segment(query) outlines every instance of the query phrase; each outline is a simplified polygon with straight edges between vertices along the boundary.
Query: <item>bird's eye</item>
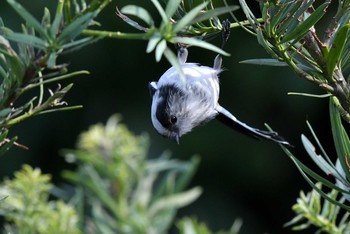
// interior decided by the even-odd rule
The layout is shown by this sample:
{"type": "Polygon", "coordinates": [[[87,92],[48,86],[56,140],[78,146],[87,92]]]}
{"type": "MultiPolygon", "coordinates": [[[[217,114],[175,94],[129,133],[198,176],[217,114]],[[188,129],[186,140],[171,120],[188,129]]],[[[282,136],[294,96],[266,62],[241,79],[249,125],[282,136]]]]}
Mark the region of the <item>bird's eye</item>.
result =
{"type": "Polygon", "coordinates": [[[171,117],[170,115],[170,120],[171,124],[175,124],[177,121],[177,117],[173,115],[171,117]]]}

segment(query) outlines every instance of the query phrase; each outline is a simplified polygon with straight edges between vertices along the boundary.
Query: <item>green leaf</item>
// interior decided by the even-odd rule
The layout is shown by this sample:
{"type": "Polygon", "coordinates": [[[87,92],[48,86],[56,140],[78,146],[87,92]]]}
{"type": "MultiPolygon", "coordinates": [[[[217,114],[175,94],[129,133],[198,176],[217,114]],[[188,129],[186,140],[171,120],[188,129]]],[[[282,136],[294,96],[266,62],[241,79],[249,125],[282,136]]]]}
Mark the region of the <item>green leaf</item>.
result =
{"type": "MultiPolygon", "coordinates": [[[[335,105],[336,99],[336,97],[334,97],[330,99],[330,115],[334,144],[337,154],[339,160],[341,164],[342,168],[347,168],[349,167],[350,155],[350,143],[349,138],[342,124],[339,112],[335,105]]],[[[350,171],[348,170],[344,170],[346,175],[347,179],[350,180],[350,171]]]]}
{"type": "Polygon", "coordinates": [[[206,2],[202,2],[204,3],[200,4],[194,8],[189,12],[174,25],[173,32],[176,33],[182,30],[187,26],[191,24],[191,23],[195,18],[203,9],[203,8],[207,6],[208,3],[206,2]]]}
{"type": "Polygon", "coordinates": [[[286,63],[276,59],[264,58],[260,59],[251,59],[240,61],[240,63],[247,64],[261,65],[272,66],[279,66],[277,67],[284,66],[289,66],[286,63]]]}
{"type": "Polygon", "coordinates": [[[158,12],[160,15],[162,19],[162,21],[166,26],[169,20],[167,16],[167,15],[162,7],[158,1],[159,0],[151,0],[151,1],[154,5],[158,11],[158,12]]]}
{"type": "Polygon", "coordinates": [[[146,51],[146,53],[148,53],[152,52],[158,43],[162,38],[161,34],[159,32],[155,32],[149,40],[148,43],[146,51]]]}
{"type": "Polygon", "coordinates": [[[49,56],[47,67],[50,68],[54,68],[56,66],[56,62],[57,54],[56,52],[51,52],[49,56]]]}
{"type": "Polygon", "coordinates": [[[140,25],[135,21],[131,19],[125,15],[117,8],[116,7],[116,12],[117,16],[118,16],[124,21],[131,26],[141,31],[145,31],[144,32],[148,31],[148,28],[146,28],[140,25]]]}
{"type": "Polygon", "coordinates": [[[139,18],[145,22],[148,26],[152,27],[154,26],[154,22],[152,18],[148,12],[148,11],[143,8],[139,6],[133,5],[126,5],[128,6],[124,6],[121,10],[121,12],[128,15],[132,15],[139,18]]]}
{"type": "Polygon", "coordinates": [[[181,0],[170,0],[172,1],[168,1],[165,11],[166,16],[169,18],[173,17],[173,16],[178,8],[181,2],[181,0]]]}
{"type": "Polygon", "coordinates": [[[59,33],[60,26],[63,18],[63,15],[61,14],[57,15],[56,13],[56,15],[50,29],[51,36],[54,37],[59,33]]]}
{"type": "Polygon", "coordinates": [[[301,139],[305,149],[314,162],[317,164],[320,169],[328,175],[333,175],[335,176],[339,174],[336,169],[334,165],[332,165],[325,160],[321,155],[316,154],[316,150],[315,148],[309,140],[302,134],[301,137],[301,139]]]}
{"type": "Polygon", "coordinates": [[[31,26],[43,37],[48,40],[49,38],[49,36],[47,32],[44,27],[40,24],[40,22],[33,17],[29,12],[18,3],[14,0],[7,0],[7,1],[20,16],[24,19],[27,24],[31,26]]]}
{"type": "Polygon", "coordinates": [[[96,37],[86,37],[84,38],[70,42],[65,44],[61,47],[64,51],[64,53],[71,52],[75,50],[77,50],[83,47],[93,43],[101,39],[102,38],[96,37]]]}
{"type": "Polygon", "coordinates": [[[41,23],[44,28],[46,28],[50,27],[51,19],[51,15],[49,9],[45,7],[44,10],[44,15],[42,19],[41,23]]]}
{"type": "Polygon", "coordinates": [[[155,54],[156,61],[159,62],[164,52],[167,47],[167,44],[165,39],[164,39],[158,43],[155,54]]]}
{"type": "Polygon", "coordinates": [[[285,146],[281,145],[281,146],[283,150],[289,157],[294,163],[297,167],[297,168],[306,181],[310,184],[312,188],[318,192],[321,196],[332,203],[337,205],[350,212],[350,207],[341,202],[338,201],[334,199],[320,189],[308,176],[309,175],[311,176],[318,181],[327,186],[330,188],[335,189],[338,191],[348,193],[348,191],[346,191],[334,185],[334,183],[327,180],[317,174],[310,169],[297,159],[285,146]]]}
{"type": "Polygon", "coordinates": [[[339,30],[338,30],[336,34],[333,42],[330,48],[329,47],[329,52],[326,57],[326,62],[328,74],[333,77],[333,74],[335,67],[339,64],[340,58],[342,55],[344,47],[348,38],[348,35],[350,24],[346,24],[339,30]]]}
{"type": "Polygon", "coordinates": [[[56,10],[55,17],[53,21],[50,29],[50,33],[53,38],[57,37],[56,36],[59,32],[61,24],[63,17],[63,11],[64,1],[58,1],[56,10]]]}
{"type": "Polygon", "coordinates": [[[164,55],[172,66],[177,70],[181,79],[181,80],[184,84],[186,83],[185,76],[183,72],[180,64],[178,60],[176,55],[167,47],[164,52],[164,55]]]}
{"type": "Polygon", "coordinates": [[[191,203],[199,197],[203,190],[199,187],[195,187],[187,191],[175,194],[165,197],[161,198],[154,202],[149,209],[149,217],[153,217],[163,210],[170,209],[179,208],[187,205],[191,203]]]}
{"type": "Polygon", "coordinates": [[[20,33],[11,32],[6,30],[6,31],[4,30],[6,38],[9,40],[28,45],[44,50],[48,47],[48,43],[40,38],[36,37],[36,36],[20,33]]]}
{"type": "Polygon", "coordinates": [[[291,40],[295,40],[296,41],[303,37],[304,35],[308,33],[311,27],[312,27],[322,18],[326,11],[324,10],[328,7],[329,3],[330,2],[326,2],[322,4],[315,10],[315,11],[300,24],[292,31],[283,38],[280,43],[284,43],[291,40]]]}
{"type": "Polygon", "coordinates": [[[220,48],[213,45],[209,43],[195,38],[185,37],[175,37],[171,39],[173,43],[180,43],[195,46],[199,47],[216,52],[217,53],[227,56],[231,55],[220,48]]]}
{"type": "MultiPolygon", "coordinates": [[[[306,10],[315,2],[313,1],[291,1],[291,6],[287,8],[283,8],[279,10],[282,12],[278,20],[280,24],[282,22],[284,23],[280,25],[277,25],[277,22],[274,22],[276,28],[277,26],[277,33],[280,34],[287,34],[295,29],[299,23],[299,17],[306,12],[306,10]]],[[[275,17],[273,16],[272,15],[271,23],[273,23],[275,17]]]]}
{"type": "Polygon", "coordinates": [[[203,13],[199,12],[199,14],[188,24],[190,25],[203,21],[213,18],[214,16],[218,16],[227,13],[232,12],[240,8],[237,6],[226,6],[224,7],[220,7],[206,11],[203,13]]]}
{"type": "Polygon", "coordinates": [[[98,12],[89,12],[77,18],[73,21],[68,26],[64,28],[62,32],[59,36],[58,38],[58,42],[61,44],[63,44],[73,39],[81,33],[84,29],[88,27],[92,20],[96,17],[97,13],[98,12]]]}
{"type": "Polygon", "coordinates": [[[13,137],[13,138],[5,143],[4,142],[0,142],[2,143],[0,147],[0,156],[1,156],[9,150],[13,145],[17,139],[17,137],[13,137]]]}
{"type": "MultiPolygon", "coordinates": [[[[287,20],[287,16],[293,12],[300,7],[301,1],[299,2],[291,2],[293,1],[285,3],[279,8],[278,8],[276,13],[274,14],[271,13],[271,15],[270,20],[271,18],[270,25],[273,30],[279,29],[277,27],[282,21],[286,21],[287,20]]],[[[270,6],[271,8],[271,5],[270,6]]]]}

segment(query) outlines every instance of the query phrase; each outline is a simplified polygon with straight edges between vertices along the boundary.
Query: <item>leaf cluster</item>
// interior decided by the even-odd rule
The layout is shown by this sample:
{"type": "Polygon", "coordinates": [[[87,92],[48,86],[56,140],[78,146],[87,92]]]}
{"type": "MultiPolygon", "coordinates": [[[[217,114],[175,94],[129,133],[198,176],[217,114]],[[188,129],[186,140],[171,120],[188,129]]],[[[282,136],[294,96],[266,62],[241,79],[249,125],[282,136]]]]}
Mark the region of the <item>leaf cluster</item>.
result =
{"type": "Polygon", "coordinates": [[[119,117],[113,115],[105,126],[100,124],[92,127],[86,132],[81,134],[77,150],[69,150],[64,152],[67,161],[78,163],[77,171],[65,171],[63,176],[77,186],[76,205],[81,212],[81,227],[84,233],[165,233],[173,223],[177,209],[193,202],[201,193],[201,189],[197,187],[184,191],[198,164],[198,158],[194,157],[191,161],[186,162],[170,159],[168,154],[164,153],[161,157],[153,159],[146,159],[148,144],[147,136],[135,136],[128,131],[126,127],[119,122],[119,117]]]}
{"type": "Polygon", "coordinates": [[[149,53],[155,51],[155,60],[159,62],[163,54],[171,64],[173,66],[178,69],[179,73],[182,74],[179,63],[175,55],[169,47],[167,43],[184,46],[195,46],[210,50],[226,56],[230,54],[202,39],[209,37],[214,33],[220,32],[222,25],[218,17],[219,15],[237,10],[238,6],[227,6],[214,8],[212,1],[204,1],[198,5],[194,5],[192,1],[182,1],[180,0],[168,1],[164,9],[158,0],[151,0],[154,6],[157,10],[161,18],[159,26],[155,26],[155,21],[146,9],[140,6],[134,5],[127,5],[120,9],[117,8],[117,15],[127,23],[133,27],[143,32],[140,37],[149,41],[145,52],[149,53]],[[148,26],[142,26],[137,22],[128,17],[127,15],[137,18],[148,26]]]}
{"type": "Polygon", "coordinates": [[[260,7],[262,15],[261,20],[257,19],[252,12],[245,0],[240,0],[241,7],[250,23],[250,26],[244,28],[249,32],[257,37],[257,41],[267,52],[272,57],[265,59],[254,59],[243,61],[245,63],[250,63],[274,66],[288,66],[299,76],[315,84],[328,93],[335,96],[339,100],[340,104],[339,109],[343,114],[343,118],[350,123],[350,107],[349,103],[350,95],[349,91],[350,87],[348,82],[344,77],[344,73],[348,70],[350,63],[349,55],[350,51],[349,29],[350,9],[350,5],[349,1],[338,1],[338,7],[335,13],[329,17],[333,20],[325,21],[326,14],[332,1],[326,0],[319,4],[314,0],[291,0],[269,1],[260,1],[260,7]],[[324,30],[317,27],[320,22],[325,26],[324,30]]]}
{"type": "MultiPolygon", "coordinates": [[[[308,229],[309,227],[314,226],[321,232],[326,233],[332,234],[336,234],[349,233],[350,231],[349,212],[343,213],[340,207],[335,204],[330,202],[322,197],[316,190],[312,190],[312,191],[306,194],[302,191],[300,192],[300,196],[297,200],[297,203],[292,207],[293,211],[298,215],[284,226],[292,226],[292,230],[297,231],[308,229]]],[[[338,195],[338,191],[333,190],[326,195],[332,199],[336,199],[338,195]]],[[[322,188],[321,183],[317,183],[316,187],[321,190],[322,188]]]]}
{"type": "MultiPolygon", "coordinates": [[[[123,233],[166,233],[174,224],[176,212],[180,208],[188,205],[198,198],[201,193],[201,188],[197,187],[185,190],[199,163],[198,157],[194,157],[188,161],[182,161],[171,159],[169,153],[164,153],[161,157],[152,159],[147,158],[148,138],[144,135],[137,136],[133,134],[121,123],[119,116],[112,116],[105,125],[99,124],[91,126],[89,130],[81,134],[76,150],[64,150],[63,153],[67,161],[78,165],[76,171],[64,171],[63,176],[74,185],[74,193],[73,197],[51,183],[50,175],[42,174],[39,169],[34,169],[26,164],[20,171],[15,173],[15,178],[5,180],[0,186],[0,214],[6,219],[5,232],[10,233],[123,233]],[[53,200],[51,195],[63,197],[70,202],[60,200],[53,200]]],[[[180,234],[215,234],[205,224],[200,222],[195,218],[184,217],[176,222],[176,226],[180,234]]],[[[216,234],[237,234],[242,223],[238,219],[233,225],[230,231],[221,231],[216,234]]]]}
{"type": "Polygon", "coordinates": [[[5,226],[6,233],[36,233],[40,234],[49,233],[55,233],[59,234],[69,233],[76,234],[81,233],[78,228],[78,217],[74,207],[60,200],[53,201],[49,199],[50,191],[53,186],[51,182],[51,176],[41,173],[40,169],[34,169],[28,165],[24,165],[22,169],[15,173],[14,179],[10,180],[8,179],[4,181],[0,187],[0,197],[6,196],[6,198],[1,200],[0,215],[4,216],[7,222],[5,226]]]}
{"type": "Polygon", "coordinates": [[[16,137],[11,139],[7,139],[8,129],[12,126],[32,116],[57,111],[69,110],[82,107],[80,106],[64,106],[68,104],[62,100],[72,87],[73,83],[63,87],[58,83],[56,89],[45,91],[45,87],[50,83],[56,83],[62,80],[83,74],[88,74],[88,71],[82,71],[68,72],[68,64],[57,64],[57,60],[58,56],[79,49],[96,41],[98,38],[85,36],[81,36],[82,31],[86,28],[97,24],[94,20],[99,13],[111,0],[102,0],[80,1],[66,0],[58,1],[55,13],[52,13],[45,7],[41,21],[38,20],[20,4],[14,0],[7,0],[7,2],[13,9],[24,21],[21,32],[15,32],[5,26],[4,22],[0,17],[0,124],[1,152],[6,151],[12,144],[16,144],[16,137]],[[36,90],[38,94],[26,99],[19,100],[21,96],[31,90],[36,90]]]}

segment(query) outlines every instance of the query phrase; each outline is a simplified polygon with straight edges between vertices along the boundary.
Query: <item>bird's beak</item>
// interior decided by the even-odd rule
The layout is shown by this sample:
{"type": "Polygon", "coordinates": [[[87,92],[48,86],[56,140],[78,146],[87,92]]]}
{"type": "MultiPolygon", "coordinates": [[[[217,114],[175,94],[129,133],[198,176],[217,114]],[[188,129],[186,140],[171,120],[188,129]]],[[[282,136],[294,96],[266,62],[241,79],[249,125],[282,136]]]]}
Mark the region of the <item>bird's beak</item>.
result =
{"type": "Polygon", "coordinates": [[[172,136],[171,137],[172,141],[173,139],[178,145],[179,143],[179,141],[180,137],[178,133],[177,133],[172,136]]]}

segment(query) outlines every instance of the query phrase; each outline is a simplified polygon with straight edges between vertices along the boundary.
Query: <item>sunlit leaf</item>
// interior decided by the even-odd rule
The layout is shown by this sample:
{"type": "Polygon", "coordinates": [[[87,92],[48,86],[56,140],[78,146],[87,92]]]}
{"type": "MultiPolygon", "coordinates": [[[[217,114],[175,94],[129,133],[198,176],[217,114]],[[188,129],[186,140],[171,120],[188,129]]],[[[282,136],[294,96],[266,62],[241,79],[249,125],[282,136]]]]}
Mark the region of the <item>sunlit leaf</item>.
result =
{"type": "Polygon", "coordinates": [[[166,39],[165,41],[163,38],[163,40],[159,42],[156,48],[155,55],[156,61],[159,62],[164,52],[167,47],[166,39]]]}
{"type": "Polygon", "coordinates": [[[179,193],[175,194],[162,198],[158,199],[154,204],[152,204],[149,210],[149,214],[151,217],[158,213],[162,210],[172,208],[179,208],[187,205],[191,203],[199,197],[202,192],[202,189],[198,187],[195,187],[191,189],[184,192],[179,193]]]}
{"type": "Polygon", "coordinates": [[[154,5],[158,11],[158,12],[160,15],[162,19],[163,24],[164,23],[166,23],[170,20],[169,19],[163,8],[159,2],[158,0],[151,0],[151,1],[154,5]]]}
{"type": "Polygon", "coordinates": [[[178,72],[181,80],[184,84],[186,83],[185,76],[183,72],[180,64],[178,60],[176,55],[167,47],[164,52],[164,55],[170,63],[178,72]]]}
{"type": "Polygon", "coordinates": [[[128,6],[124,6],[120,11],[125,14],[134,16],[139,18],[145,22],[148,26],[152,27],[154,26],[154,22],[152,18],[148,12],[147,10],[142,7],[134,5],[126,5],[128,6]]]}
{"type": "Polygon", "coordinates": [[[155,32],[149,40],[148,43],[146,50],[147,54],[148,53],[152,52],[157,45],[158,43],[162,38],[161,34],[156,32],[156,34],[155,32]]]}
{"type": "Polygon", "coordinates": [[[327,180],[320,176],[305,165],[294,156],[285,146],[281,145],[281,146],[284,151],[296,165],[299,171],[304,178],[311,186],[314,189],[324,198],[332,203],[337,205],[348,211],[350,211],[350,207],[330,197],[324,192],[319,188],[316,185],[309,177],[308,175],[312,176],[315,179],[323,184],[328,186],[329,188],[336,189],[336,190],[341,192],[348,193],[348,191],[346,191],[334,185],[334,183],[327,180]]]}
{"type": "Polygon", "coordinates": [[[173,16],[178,8],[181,2],[181,0],[171,0],[170,2],[169,0],[166,6],[165,13],[168,18],[174,17],[173,16]]]}
{"type": "Polygon", "coordinates": [[[232,12],[240,8],[237,6],[226,6],[224,7],[217,7],[217,8],[206,11],[203,13],[200,12],[189,24],[191,25],[196,23],[210,19],[214,17],[215,16],[221,15],[227,13],[232,12]]]}
{"type": "Polygon", "coordinates": [[[182,18],[176,22],[175,26],[174,24],[173,32],[177,33],[178,32],[182,30],[187,26],[191,24],[191,23],[195,18],[202,10],[208,3],[206,2],[204,2],[195,7],[182,18]]]}
{"type": "Polygon", "coordinates": [[[172,42],[177,43],[185,44],[199,47],[216,52],[217,53],[227,56],[231,55],[229,54],[220,48],[215,46],[214,45],[199,39],[186,37],[174,37],[172,42]]]}
{"type": "Polygon", "coordinates": [[[309,140],[302,134],[301,137],[301,139],[305,149],[309,155],[312,159],[326,175],[337,175],[338,173],[336,170],[334,165],[332,165],[325,160],[322,156],[316,153],[316,149],[315,148],[309,140]]]}

